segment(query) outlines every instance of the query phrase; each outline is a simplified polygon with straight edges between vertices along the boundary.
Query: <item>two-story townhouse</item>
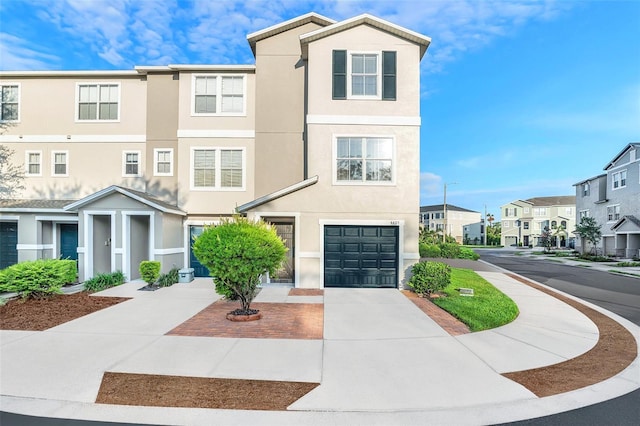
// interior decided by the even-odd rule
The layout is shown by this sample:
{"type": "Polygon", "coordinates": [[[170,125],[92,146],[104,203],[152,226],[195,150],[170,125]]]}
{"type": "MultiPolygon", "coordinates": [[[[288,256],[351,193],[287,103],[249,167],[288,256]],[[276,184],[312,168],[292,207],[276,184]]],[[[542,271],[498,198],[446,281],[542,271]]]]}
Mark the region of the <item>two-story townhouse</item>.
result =
{"type": "Polygon", "coordinates": [[[419,193],[420,61],[431,39],[367,14],[339,22],[311,13],[247,36],[256,60],[256,65],[180,65],[137,67],[132,71],[1,72],[3,104],[10,126],[0,140],[16,152],[13,160],[24,165],[26,190],[19,199],[0,201],[0,266],[23,260],[64,256],[78,259],[80,281],[102,272],[121,270],[130,278],[137,278],[137,264],[144,259],[161,260],[164,272],[172,267],[194,266],[197,276],[209,274],[191,254],[192,239],[207,225],[236,213],[272,222],[290,247],[288,265],[272,281],[287,282],[299,287],[348,286],[399,287],[409,266],[419,259],[417,246],[419,193]]]}
{"type": "Polygon", "coordinates": [[[577,249],[586,251],[596,249],[605,255],[626,258],[640,258],[640,143],[630,143],[621,150],[604,168],[605,173],[575,184],[577,213],[578,224],[582,217],[593,217],[600,228],[602,236],[600,247],[591,247],[588,243],[578,236],[577,241],[577,249]]]}
{"type": "Polygon", "coordinates": [[[426,229],[437,232],[443,232],[446,226],[446,234],[454,238],[459,243],[472,243],[475,239],[477,245],[483,241],[484,229],[483,223],[481,223],[481,213],[451,204],[446,204],[446,210],[444,204],[420,206],[420,224],[426,229]]]}
{"type": "Polygon", "coordinates": [[[517,200],[501,206],[502,222],[501,244],[505,246],[537,246],[542,244],[540,238],[546,227],[551,233],[552,245],[559,248],[573,246],[574,240],[576,202],[574,196],[551,196],[549,197],[536,197],[523,200],[517,200]]]}

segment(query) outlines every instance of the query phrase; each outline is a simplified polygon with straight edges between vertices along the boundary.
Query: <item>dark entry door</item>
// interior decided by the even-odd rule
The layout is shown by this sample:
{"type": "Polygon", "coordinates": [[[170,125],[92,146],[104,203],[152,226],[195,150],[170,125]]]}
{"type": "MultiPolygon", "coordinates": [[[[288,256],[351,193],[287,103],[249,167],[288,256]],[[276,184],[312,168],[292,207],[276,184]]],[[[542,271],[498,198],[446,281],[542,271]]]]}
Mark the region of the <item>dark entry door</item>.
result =
{"type": "Polygon", "coordinates": [[[60,224],[60,258],[67,259],[78,260],[77,250],[78,244],[78,224],[60,224]]]}
{"type": "Polygon", "coordinates": [[[204,230],[204,226],[190,226],[190,267],[194,269],[194,277],[209,277],[210,273],[208,269],[198,261],[193,252],[193,244],[196,238],[201,235],[204,230]]]}
{"type": "Polygon", "coordinates": [[[281,268],[277,271],[276,275],[270,277],[270,282],[275,283],[294,283],[295,277],[294,263],[295,253],[294,234],[295,236],[294,222],[294,218],[282,218],[278,219],[264,219],[276,228],[276,233],[282,238],[288,250],[286,254],[286,259],[281,268]]]}
{"type": "Polygon", "coordinates": [[[357,226],[329,225],[324,227],[324,287],[364,287],[397,288],[399,234],[397,226],[357,226]]]}
{"type": "Polygon", "coordinates": [[[18,263],[18,252],[17,250],[18,234],[17,222],[0,222],[0,269],[3,269],[11,265],[18,263]]]}

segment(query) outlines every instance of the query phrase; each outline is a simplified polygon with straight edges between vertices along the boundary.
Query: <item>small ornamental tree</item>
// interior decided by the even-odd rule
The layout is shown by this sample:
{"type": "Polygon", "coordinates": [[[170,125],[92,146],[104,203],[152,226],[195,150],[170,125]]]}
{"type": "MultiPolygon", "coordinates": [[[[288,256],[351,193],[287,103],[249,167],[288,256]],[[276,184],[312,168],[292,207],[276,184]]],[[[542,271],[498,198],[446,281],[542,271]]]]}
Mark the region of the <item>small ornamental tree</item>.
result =
{"type": "Polygon", "coordinates": [[[584,254],[585,246],[586,246],[585,242],[589,242],[593,246],[594,250],[601,239],[601,225],[597,225],[595,218],[591,217],[582,217],[579,224],[575,227],[575,233],[581,238],[582,242],[581,244],[582,254],[584,254]]]}
{"type": "Polygon", "coordinates": [[[546,252],[550,251],[552,244],[552,234],[549,228],[545,226],[540,236],[540,242],[543,247],[544,247],[544,251],[546,252]]]}
{"type": "Polygon", "coordinates": [[[275,274],[285,259],[286,248],[282,240],[277,234],[275,230],[263,221],[254,222],[242,217],[237,216],[232,219],[222,221],[220,225],[206,227],[202,234],[196,238],[193,247],[193,252],[200,263],[207,267],[216,285],[216,289],[221,295],[229,291],[236,295],[241,303],[241,309],[231,312],[236,315],[250,315],[258,312],[250,309],[250,304],[255,296],[257,287],[260,282],[260,276],[266,273],[275,274]]]}
{"type": "Polygon", "coordinates": [[[161,263],[158,261],[142,261],[139,266],[139,271],[142,279],[149,285],[151,285],[155,283],[159,276],[161,267],[161,263]]]}

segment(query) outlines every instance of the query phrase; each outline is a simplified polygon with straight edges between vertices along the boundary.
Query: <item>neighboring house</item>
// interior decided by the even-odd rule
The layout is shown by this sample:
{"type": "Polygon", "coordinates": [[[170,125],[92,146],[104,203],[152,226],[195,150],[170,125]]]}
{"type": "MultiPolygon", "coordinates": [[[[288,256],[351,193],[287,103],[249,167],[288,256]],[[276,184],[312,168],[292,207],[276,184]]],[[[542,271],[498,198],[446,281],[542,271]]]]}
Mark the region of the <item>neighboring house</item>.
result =
{"type": "Polygon", "coordinates": [[[551,231],[553,247],[572,247],[574,243],[574,238],[576,207],[576,196],[552,196],[550,197],[536,197],[525,200],[516,200],[501,207],[501,246],[538,246],[542,244],[540,238],[546,227],[551,231]]]}
{"type": "MultiPolygon", "coordinates": [[[[604,167],[605,173],[580,182],[575,184],[577,217],[578,224],[582,217],[593,217],[601,227],[602,239],[600,244],[597,248],[606,255],[624,258],[640,258],[640,143],[630,143],[604,167]]],[[[576,249],[588,251],[593,248],[578,236],[576,249]]]]}
{"type": "Polygon", "coordinates": [[[208,274],[191,252],[192,239],[201,233],[204,226],[236,213],[272,222],[289,247],[287,264],[271,282],[283,282],[300,287],[400,287],[410,266],[418,260],[419,161],[420,141],[420,64],[431,39],[373,16],[364,15],[338,22],[312,12],[247,36],[256,65],[192,65],[140,66],[131,71],[46,71],[0,72],[3,120],[13,123],[0,141],[16,151],[14,160],[25,165],[25,190],[20,199],[0,201],[0,267],[28,259],[67,257],[78,259],[80,281],[102,272],[122,270],[129,279],[138,277],[138,262],[151,258],[162,262],[162,270],[192,266],[200,277],[208,274]]]}
{"type": "Polygon", "coordinates": [[[468,244],[474,244],[473,240],[478,239],[478,244],[482,243],[484,230],[481,217],[481,213],[450,204],[446,204],[446,214],[444,203],[438,205],[420,206],[420,223],[423,228],[433,231],[442,233],[446,226],[448,235],[454,238],[459,243],[467,243],[468,238],[471,242],[468,244]]]}

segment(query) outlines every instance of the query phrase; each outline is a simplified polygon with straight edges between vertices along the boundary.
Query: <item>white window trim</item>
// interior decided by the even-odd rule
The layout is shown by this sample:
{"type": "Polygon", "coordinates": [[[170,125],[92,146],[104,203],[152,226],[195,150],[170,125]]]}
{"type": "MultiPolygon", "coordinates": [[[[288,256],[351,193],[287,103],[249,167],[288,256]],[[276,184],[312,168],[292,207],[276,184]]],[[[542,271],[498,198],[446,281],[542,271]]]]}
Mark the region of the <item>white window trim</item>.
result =
{"type": "MultiPolygon", "coordinates": [[[[612,173],[611,178],[611,188],[613,191],[621,189],[626,187],[627,186],[626,182],[628,179],[628,173],[627,169],[622,169],[612,173]],[[624,172],[625,174],[625,183],[623,186],[622,184],[616,188],[615,185],[615,177],[616,175],[620,175],[624,172]]],[[[620,184],[622,179],[620,177],[620,184]]]]}
{"type": "Polygon", "coordinates": [[[24,171],[25,176],[30,177],[39,177],[43,176],[43,154],[42,150],[29,150],[25,151],[25,167],[24,171]],[[29,155],[32,154],[39,154],[40,161],[39,164],[40,164],[39,173],[35,174],[29,173],[29,155]]]}
{"type": "MultiPolygon", "coordinates": [[[[617,220],[615,217],[615,208],[618,207],[619,209],[620,205],[621,204],[615,204],[611,205],[608,205],[606,208],[606,219],[608,223],[618,222],[619,218],[617,220]],[[609,208],[613,208],[614,210],[614,217],[613,219],[609,219],[609,208]]],[[[618,214],[621,216],[621,215],[619,212],[618,214]]]]}
{"type": "Polygon", "coordinates": [[[22,106],[21,97],[22,92],[21,87],[21,82],[0,81],[0,88],[3,86],[17,86],[18,88],[18,118],[15,120],[0,120],[0,122],[5,123],[20,123],[21,119],[21,104],[22,106]]]}
{"type": "MultiPolygon", "coordinates": [[[[396,139],[394,135],[377,135],[369,134],[365,135],[345,134],[333,134],[332,159],[332,184],[338,186],[396,186],[396,170],[398,166],[397,162],[396,139]],[[391,181],[339,181],[337,178],[337,143],[339,138],[351,138],[379,138],[390,139],[392,143],[392,159],[391,181]]],[[[363,169],[363,178],[365,173],[363,169]]]]}
{"type": "MultiPolygon", "coordinates": [[[[121,90],[121,84],[119,81],[115,82],[114,81],[108,82],[93,82],[88,81],[84,82],[77,82],[75,90],[75,116],[74,118],[76,123],[109,123],[120,122],[121,116],[121,107],[122,103],[121,90]],[[117,113],[118,119],[114,120],[102,120],[98,118],[94,119],[79,119],[79,91],[81,86],[90,86],[95,85],[99,86],[104,85],[117,85],[118,106],[117,113]]],[[[99,112],[98,110],[97,116],[99,116],[99,112]]]]}
{"type": "Polygon", "coordinates": [[[192,74],[191,85],[191,107],[190,105],[191,116],[196,117],[214,117],[219,116],[234,117],[243,117],[247,115],[247,74],[205,73],[192,74]],[[217,113],[196,113],[195,108],[195,99],[196,79],[199,77],[216,77],[216,109],[217,113]],[[243,103],[242,112],[222,112],[222,77],[242,77],[243,81],[243,103]]]}
{"type": "Polygon", "coordinates": [[[584,209],[586,210],[580,210],[579,212],[578,219],[580,219],[584,217],[590,217],[590,210],[588,209],[584,209]]]}
{"type": "Polygon", "coordinates": [[[69,175],[69,151],[67,150],[55,150],[51,151],[51,176],[54,177],[68,177],[69,175]],[[62,174],[56,174],[55,171],[55,158],[56,154],[61,154],[59,153],[65,154],[65,158],[66,162],[65,161],[66,169],[66,173],[62,174]]]}
{"type": "Polygon", "coordinates": [[[122,177],[138,177],[142,176],[142,155],[140,150],[124,150],[122,153],[122,177]],[[126,158],[127,154],[131,154],[133,153],[138,155],[138,174],[126,174],[126,158]]]}
{"type": "Polygon", "coordinates": [[[154,157],[153,176],[173,176],[174,168],[174,148],[154,148],[154,157]],[[170,156],[169,160],[170,164],[168,173],[161,173],[157,171],[158,163],[158,154],[161,152],[169,152],[169,156],[170,156]]]}
{"type": "Polygon", "coordinates": [[[190,147],[189,173],[190,177],[190,191],[221,192],[239,192],[246,191],[246,186],[247,182],[246,175],[247,171],[246,152],[246,147],[241,147],[199,146],[199,147],[190,147]],[[221,187],[221,156],[220,152],[223,150],[233,150],[242,152],[242,187],[221,187]],[[194,164],[194,154],[196,150],[212,150],[216,152],[215,157],[215,186],[211,187],[195,187],[194,164]]]}
{"type": "Polygon", "coordinates": [[[382,51],[361,51],[347,51],[347,99],[362,100],[382,100],[382,51]],[[373,55],[377,55],[377,75],[376,79],[377,91],[377,96],[363,95],[352,95],[352,56],[355,55],[373,55]]]}

